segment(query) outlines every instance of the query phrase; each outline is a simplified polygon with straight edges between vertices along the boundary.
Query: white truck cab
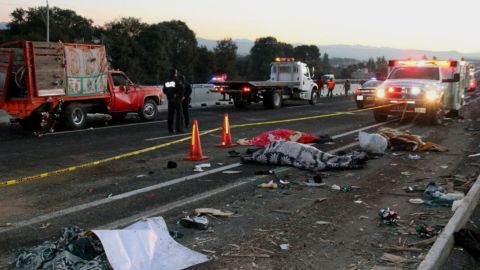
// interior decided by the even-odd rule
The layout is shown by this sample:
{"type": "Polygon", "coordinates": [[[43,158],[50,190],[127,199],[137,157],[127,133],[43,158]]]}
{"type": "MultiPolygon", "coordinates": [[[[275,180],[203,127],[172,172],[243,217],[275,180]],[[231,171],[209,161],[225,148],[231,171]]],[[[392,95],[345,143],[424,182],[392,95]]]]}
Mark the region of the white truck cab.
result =
{"type": "Polygon", "coordinates": [[[315,73],[313,68],[311,72],[306,63],[296,61],[292,58],[276,58],[274,62],[271,63],[271,70],[270,81],[275,82],[292,82],[297,83],[298,91],[292,93],[293,95],[292,99],[310,100],[312,96],[312,91],[318,89],[318,87],[314,81],[311,74],[315,73]]]}
{"type": "Polygon", "coordinates": [[[393,60],[389,62],[389,74],[386,80],[376,89],[376,105],[384,107],[374,110],[374,117],[379,122],[386,121],[388,115],[423,114],[434,124],[440,124],[443,120],[445,112],[457,114],[464,103],[464,92],[466,88],[468,65],[465,61],[452,61],[426,60],[414,61],[410,60],[402,61],[393,60]]]}

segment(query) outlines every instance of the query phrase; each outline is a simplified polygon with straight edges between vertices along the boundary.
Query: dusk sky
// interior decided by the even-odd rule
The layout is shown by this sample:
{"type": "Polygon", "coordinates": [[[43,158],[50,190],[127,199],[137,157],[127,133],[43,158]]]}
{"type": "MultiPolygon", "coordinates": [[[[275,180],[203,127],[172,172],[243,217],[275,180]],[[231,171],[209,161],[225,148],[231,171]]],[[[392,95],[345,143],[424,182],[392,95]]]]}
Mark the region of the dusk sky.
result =
{"type": "MultiPolygon", "coordinates": [[[[456,50],[464,52],[480,52],[480,1],[476,0],[406,0],[396,1],[374,0],[339,0],[325,1],[305,0],[301,1],[271,0],[161,0],[154,1],[142,0],[129,1],[123,0],[83,0],[79,1],[51,0],[49,5],[74,10],[79,14],[91,19],[98,25],[123,17],[136,17],[147,23],[153,23],[175,19],[185,21],[198,37],[213,39],[220,39],[228,37],[252,39],[269,35],[285,42],[323,45],[338,44],[382,46],[406,49],[446,50],[456,50]]],[[[44,5],[46,1],[22,0],[0,0],[0,21],[10,21],[9,14],[17,7],[23,8],[44,5]]]]}

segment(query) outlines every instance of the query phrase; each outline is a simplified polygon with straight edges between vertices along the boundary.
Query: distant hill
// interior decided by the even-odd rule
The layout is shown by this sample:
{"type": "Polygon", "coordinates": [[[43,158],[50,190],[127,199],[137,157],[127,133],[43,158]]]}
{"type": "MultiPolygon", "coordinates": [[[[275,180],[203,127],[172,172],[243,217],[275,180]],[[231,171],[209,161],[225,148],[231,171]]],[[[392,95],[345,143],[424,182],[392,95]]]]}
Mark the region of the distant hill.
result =
{"type": "MultiPolygon", "coordinates": [[[[420,58],[426,55],[430,58],[434,56],[438,58],[449,59],[447,58],[457,59],[464,57],[468,59],[480,59],[480,52],[476,53],[463,53],[456,51],[439,51],[417,50],[407,50],[384,47],[380,47],[356,45],[319,45],[320,51],[322,54],[327,52],[332,59],[333,57],[340,58],[348,58],[362,60],[367,60],[371,57],[380,57],[384,56],[388,59],[413,58],[420,58]]],[[[249,54],[250,50],[254,45],[254,41],[246,39],[234,39],[234,40],[238,47],[238,55],[245,55],[249,54]]],[[[216,41],[200,38],[198,38],[198,44],[206,47],[211,50],[216,46],[216,41]]],[[[293,44],[295,47],[301,44],[293,44]]]]}
{"type": "Polygon", "coordinates": [[[9,23],[5,22],[0,22],[0,30],[4,30],[7,29],[7,24],[9,23]]]}

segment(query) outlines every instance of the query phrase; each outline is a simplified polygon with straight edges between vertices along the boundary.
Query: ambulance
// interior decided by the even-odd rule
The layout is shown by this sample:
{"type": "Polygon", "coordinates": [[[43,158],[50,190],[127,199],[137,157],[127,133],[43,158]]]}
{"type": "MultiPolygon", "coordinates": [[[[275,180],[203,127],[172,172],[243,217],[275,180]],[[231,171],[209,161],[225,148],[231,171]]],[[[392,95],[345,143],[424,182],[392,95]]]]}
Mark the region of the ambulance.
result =
{"type": "Polygon", "coordinates": [[[376,89],[376,100],[375,104],[377,108],[373,110],[374,117],[377,122],[385,122],[390,115],[406,117],[422,117],[432,124],[439,125],[443,123],[446,114],[453,116],[457,115],[464,103],[464,97],[465,89],[468,88],[468,79],[469,63],[465,61],[447,60],[391,60],[389,63],[389,74],[386,80],[376,89]]]}

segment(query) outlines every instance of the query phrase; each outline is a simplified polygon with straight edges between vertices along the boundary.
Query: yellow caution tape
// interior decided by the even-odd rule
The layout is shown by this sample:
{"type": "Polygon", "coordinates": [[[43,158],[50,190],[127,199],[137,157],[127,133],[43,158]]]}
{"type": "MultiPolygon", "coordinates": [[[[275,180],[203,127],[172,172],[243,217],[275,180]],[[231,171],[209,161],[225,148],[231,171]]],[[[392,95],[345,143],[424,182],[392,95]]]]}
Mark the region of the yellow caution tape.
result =
{"type": "MultiPolygon", "coordinates": [[[[184,138],[154,146],[145,148],[122,154],[103,159],[90,162],[75,166],[72,166],[56,170],[35,175],[0,182],[0,188],[37,180],[73,171],[84,168],[93,167],[113,161],[123,159],[134,156],[164,148],[190,140],[193,137],[189,136],[184,138]]],[[[392,104],[357,110],[346,112],[340,112],[329,114],[318,115],[288,119],[268,121],[233,125],[229,128],[241,128],[246,127],[266,125],[286,123],[326,118],[344,115],[348,115],[354,113],[362,112],[395,105],[399,105],[398,104],[392,104]]],[[[215,128],[200,133],[201,136],[222,130],[222,128],[215,128]]]]}

